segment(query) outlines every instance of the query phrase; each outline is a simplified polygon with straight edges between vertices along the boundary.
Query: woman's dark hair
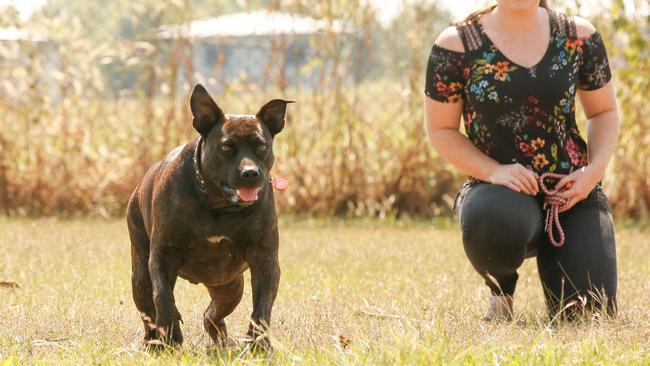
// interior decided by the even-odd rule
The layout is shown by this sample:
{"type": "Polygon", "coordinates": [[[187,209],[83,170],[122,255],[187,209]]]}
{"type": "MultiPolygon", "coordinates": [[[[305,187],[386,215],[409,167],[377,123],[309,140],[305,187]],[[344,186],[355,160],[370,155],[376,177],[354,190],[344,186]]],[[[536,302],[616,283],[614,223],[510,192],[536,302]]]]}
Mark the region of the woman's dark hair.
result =
{"type": "MultiPolygon", "coordinates": [[[[468,15],[464,20],[465,22],[477,20],[479,17],[490,12],[495,9],[497,5],[495,4],[492,5],[485,8],[474,12],[468,15]]],[[[547,0],[540,0],[539,6],[548,9],[549,7],[549,1],[547,0]]]]}

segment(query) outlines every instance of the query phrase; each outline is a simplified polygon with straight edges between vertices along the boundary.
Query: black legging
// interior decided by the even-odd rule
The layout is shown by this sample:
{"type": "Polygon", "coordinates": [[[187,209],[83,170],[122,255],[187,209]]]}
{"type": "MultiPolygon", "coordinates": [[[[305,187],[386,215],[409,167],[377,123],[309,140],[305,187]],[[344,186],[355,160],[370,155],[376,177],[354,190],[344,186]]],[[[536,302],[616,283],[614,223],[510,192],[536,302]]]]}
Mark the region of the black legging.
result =
{"type": "Polygon", "coordinates": [[[475,269],[483,276],[494,295],[513,295],[518,277],[517,270],[525,258],[536,255],[539,274],[551,317],[559,313],[564,306],[568,308],[564,315],[572,315],[578,307],[567,307],[568,302],[574,300],[599,308],[606,304],[608,313],[614,315],[616,310],[616,290],[617,282],[614,228],[608,201],[600,186],[594,189],[587,198],[559,216],[566,237],[564,245],[559,249],[551,245],[544,230],[545,213],[542,209],[543,196],[534,197],[515,192],[503,186],[482,183],[465,188],[460,194],[458,207],[465,251],[475,269]]]}

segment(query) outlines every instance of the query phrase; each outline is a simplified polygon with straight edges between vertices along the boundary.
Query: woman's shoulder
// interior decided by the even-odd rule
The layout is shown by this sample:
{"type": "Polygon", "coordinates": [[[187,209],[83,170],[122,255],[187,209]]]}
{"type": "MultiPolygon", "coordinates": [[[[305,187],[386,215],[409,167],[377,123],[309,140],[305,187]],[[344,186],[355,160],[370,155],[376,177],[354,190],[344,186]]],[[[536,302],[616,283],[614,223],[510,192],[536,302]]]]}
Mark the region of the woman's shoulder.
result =
{"type": "Polygon", "coordinates": [[[590,21],[582,17],[559,12],[551,11],[551,15],[555,18],[555,21],[562,24],[558,24],[560,28],[567,32],[563,34],[573,38],[581,39],[588,38],[596,32],[596,29],[590,21]]]}
{"type": "Polygon", "coordinates": [[[452,25],[443,30],[438,36],[434,43],[436,45],[439,47],[450,51],[462,53],[465,51],[461,38],[456,26],[452,25]]]}
{"type": "Polygon", "coordinates": [[[576,33],[576,38],[587,38],[594,34],[596,30],[595,26],[588,20],[582,17],[578,16],[572,16],[572,19],[575,25],[576,33]]]}

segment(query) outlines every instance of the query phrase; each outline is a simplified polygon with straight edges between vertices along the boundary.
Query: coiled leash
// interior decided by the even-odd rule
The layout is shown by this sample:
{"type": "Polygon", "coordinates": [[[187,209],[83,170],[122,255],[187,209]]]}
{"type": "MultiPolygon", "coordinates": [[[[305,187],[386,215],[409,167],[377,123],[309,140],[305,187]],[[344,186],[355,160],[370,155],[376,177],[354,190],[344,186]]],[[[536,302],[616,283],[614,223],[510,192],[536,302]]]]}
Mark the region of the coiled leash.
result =
{"type": "Polygon", "coordinates": [[[562,174],[546,172],[539,177],[539,183],[541,191],[545,194],[544,208],[546,211],[545,230],[552,245],[557,248],[563,246],[565,239],[565,235],[560,223],[559,216],[559,210],[568,203],[568,200],[558,196],[559,190],[553,189],[548,189],[544,182],[547,179],[551,179],[560,180],[566,176],[562,174]],[[554,224],[559,236],[559,240],[556,240],[554,233],[554,224]]]}

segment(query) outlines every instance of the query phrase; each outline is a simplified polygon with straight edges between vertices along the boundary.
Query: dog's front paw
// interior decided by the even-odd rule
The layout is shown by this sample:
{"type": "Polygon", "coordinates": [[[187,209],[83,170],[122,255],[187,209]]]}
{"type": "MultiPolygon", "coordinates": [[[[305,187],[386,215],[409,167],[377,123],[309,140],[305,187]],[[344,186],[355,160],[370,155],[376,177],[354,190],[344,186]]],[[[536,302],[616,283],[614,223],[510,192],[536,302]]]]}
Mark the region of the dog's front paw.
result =
{"type": "Polygon", "coordinates": [[[144,347],[149,351],[155,353],[159,353],[164,351],[181,347],[183,342],[183,337],[177,320],[172,326],[155,326],[155,338],[145,336],[144,347]]]}
{"type": "Polygon", "coordinates": [[[254,353],[269,353],[273,352],[273,348],[268,333],[258,334],[254,334],[249,332],[245,345],[245,350],[254,353]]]}
{"type": "Polygon", "coordinates": [[[144,344],[143,342],[144,350],[147,352],[155,354],[159,354],[164,352],[165,350],[169,348],[162,340],[155,338],[151,339],[145,339],[144,344]]]}

